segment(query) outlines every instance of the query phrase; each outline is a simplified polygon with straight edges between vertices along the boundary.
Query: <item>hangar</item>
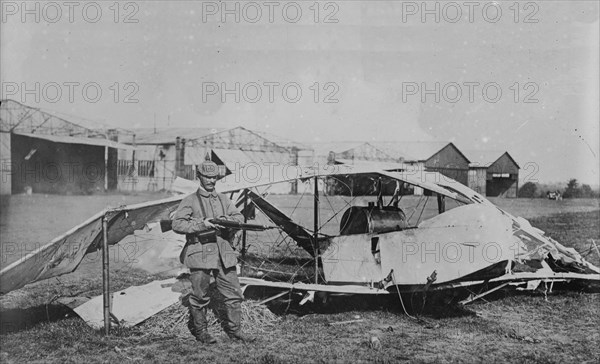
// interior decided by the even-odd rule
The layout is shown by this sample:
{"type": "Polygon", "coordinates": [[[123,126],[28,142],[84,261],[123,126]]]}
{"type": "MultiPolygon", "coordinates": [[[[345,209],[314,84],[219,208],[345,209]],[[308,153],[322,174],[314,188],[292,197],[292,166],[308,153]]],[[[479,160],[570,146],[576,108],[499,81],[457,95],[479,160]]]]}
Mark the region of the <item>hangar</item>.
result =
{"type": "MultiPolygon", "coordinates": [[[[313,163],[313,151],[311,147],[267,133],[255,131],[240,127],[230,129],[200,128],[136,129],[135,135],[122,142],[135,146],[135,151],[120,151],[119,156],[118,180],[120,190],[162,190],[169,189],[176,176],[195,180],[194,168],[208,157],[220,166],[222,176],[230,175],[234,178],[254,179],[258,174],[263,175],[276,167],[296,166],[313,163]]],[[[271,192],[278,193],[294,193],[298,190],[295,183],[274,186],[271,192]]]]}
{"type": "Polygon", "coordinates": [[[116,142],[117,129],[91,128],[67,120],[52,113],[24,105],[13,100],[1,100],[0,105],[0,154],[2,158],[1,194],[36,193],[80,194],[116,189],[117,183],[116,172],[117,149],[131,149],[131,147],[116,142]]]}
{"type": "Polygon", "coordinates": [[[185,166],[184,161],[185,144],[187,138],[193,138],[221,131],[221,129],[199,128],[139,128],[134,130],[132,135],[119,136],[120,141],[134,147],[136,149],[119,151],[117,172],[118,182],[118,190],[123,191],[157,191],[170,189],[172,181],[178,176],[194,180],[192,166],[185,166]]]}
{"type": "Polygon", "coordinates": [[[518,190],[519,171],[520,167],[513,157],[506,151],[494,151],[488,150],[484,151],[472,150],[465,151],[472,162],[469,166],[469,187],[485,196],[496,197],[516,198],[518,190]]]}

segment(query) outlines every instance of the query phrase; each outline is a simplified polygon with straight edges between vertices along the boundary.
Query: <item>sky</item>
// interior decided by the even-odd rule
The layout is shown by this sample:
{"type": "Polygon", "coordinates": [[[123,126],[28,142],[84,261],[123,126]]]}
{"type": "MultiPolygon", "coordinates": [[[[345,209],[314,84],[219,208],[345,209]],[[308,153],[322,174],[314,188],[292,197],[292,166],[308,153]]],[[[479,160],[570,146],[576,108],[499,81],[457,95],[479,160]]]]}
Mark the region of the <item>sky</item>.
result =
{"type": "Polygon", "coordinates": [[[126,129],[138,127],[193,127],[226,128],[239,126],[268,132],[301,142],[438,140],[454,142],[460,149],[507,150],[521,166],[521,182],[559,182],[574,178],[591,185],[599,185],[600,126],[599,97],[599,10],[597,1],[538,1],[458,2],[368,1],[222,2],[212,1],[84,2],[80,3],[1,1],[0,58],[1,96],[33,106],[126,129]]]}

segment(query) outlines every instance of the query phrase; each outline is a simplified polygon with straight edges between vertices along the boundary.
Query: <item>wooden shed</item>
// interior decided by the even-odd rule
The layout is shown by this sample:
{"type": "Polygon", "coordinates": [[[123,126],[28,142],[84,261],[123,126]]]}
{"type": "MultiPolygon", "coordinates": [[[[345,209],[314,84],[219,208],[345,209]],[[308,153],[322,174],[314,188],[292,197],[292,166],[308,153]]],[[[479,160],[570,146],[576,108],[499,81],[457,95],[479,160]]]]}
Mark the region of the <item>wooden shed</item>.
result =
{"type": "Polygon", "coordinates": [[[410,142],[377,143],[376,145],[389,154],[399,157],[402,156],[405,164],[415,172],[413,173],[418,173],[420,178],[424,180],[428,178],[427,171],[433,171],[438,172],[455,180],[467,186],[470,160],[452,143],[448,142],[428,141],[410,142]]]}
{"type": "Polygon", "coordinates": [[[476,151],[472,150],[466,152],[471,160],[470,169],[469,187],[478,192],[491,197],[498,197],[517,198],[519,171],[520,167],[513,157],[507,151],[476,151]]]}
{"type": "Polygon", "coordinates": [[[512,156],[507,152],[505,152],[487,168],[487,175],[486,192],[487,196],[494,196],[516,198],[518,190],[519,166],[512,156]]]}

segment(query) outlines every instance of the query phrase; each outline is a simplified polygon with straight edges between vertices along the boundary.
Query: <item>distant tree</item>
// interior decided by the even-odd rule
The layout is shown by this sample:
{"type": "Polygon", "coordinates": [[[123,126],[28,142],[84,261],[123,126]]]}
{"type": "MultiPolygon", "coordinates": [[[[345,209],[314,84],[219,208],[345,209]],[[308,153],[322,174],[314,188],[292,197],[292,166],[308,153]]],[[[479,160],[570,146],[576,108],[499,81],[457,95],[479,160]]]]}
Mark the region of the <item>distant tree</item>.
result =
{"type": "Polygon", "coordinates": [[[572,178],[574,179],[570,179],[567,185],[567,187],[563,195],[564,198],[577,198],[581,197],[581,192],[582,192],[579,187],[579,184],[577,180],[577,179],[572,178]]]}
{"type": "Polygon", "coordinates": [[[581,197],[587,198],[591,198],[595,197],[596,194],[595,193],[592,189],[590,185],[586,184],[583,184],[581,187],[581,197]]]}
{"type": "Polygon", "coordinates": [[[532,198],[536,195],[537,186],[535,183],[531,182],[527,182],[519,189],[518,193],[518,197],[523,198],[532,198]]]}

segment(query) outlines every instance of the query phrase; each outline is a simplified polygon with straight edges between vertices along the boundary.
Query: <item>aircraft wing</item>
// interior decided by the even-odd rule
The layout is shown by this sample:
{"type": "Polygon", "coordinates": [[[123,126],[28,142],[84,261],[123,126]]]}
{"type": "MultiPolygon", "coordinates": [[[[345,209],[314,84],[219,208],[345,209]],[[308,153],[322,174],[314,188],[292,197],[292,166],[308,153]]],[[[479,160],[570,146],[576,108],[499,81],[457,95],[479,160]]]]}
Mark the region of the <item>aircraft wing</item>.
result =
{"type": "MultiPolygon", "coordinates": [[[[434,192],[447,197],[464,202],[475,203],[493,204],[484,197],[458,182],[437,172],[428,172],[419,173],[410,171],[400,172],[391,172],[375,168],[370,168],[363,166],[357,166],[343,165],[329,165],[309,167],[291,166],[275,167],[257,173],[256,177],[251,180],[243,178],[243,174],[232,174],[221,179],[217,185],[217,191],[224,193],[239,191],[245,189],[268,186],[274,184],[310,179],[316,177],[328,177],[362,175],[368,174],[386,177],[434,192]]],[[[181,193],[190,193],[197,189],[197,182],[177,177],[173,184],[172,190],[181,193]]]]}
{"type": "Polygon", "coordinates": [[[110,245],[118,243],[122,238],[131,234],[136,230],[142,230],[147,223],[160,221],[162,219],[169,218],[169,214],[175,210],[183,196],[175,196],[170,198],[138,204],[125,206],[115,209],[102,211],[41,247],[35,250],[19,260],[9,265],[0,271],[0,293],[5,293],[22,287],[26,284],[72,272],[78,267],[86,254],[100,249],[102,244],[102,220],[105,213],[107,218],[108,234],[108,241],[110,245]]]}

